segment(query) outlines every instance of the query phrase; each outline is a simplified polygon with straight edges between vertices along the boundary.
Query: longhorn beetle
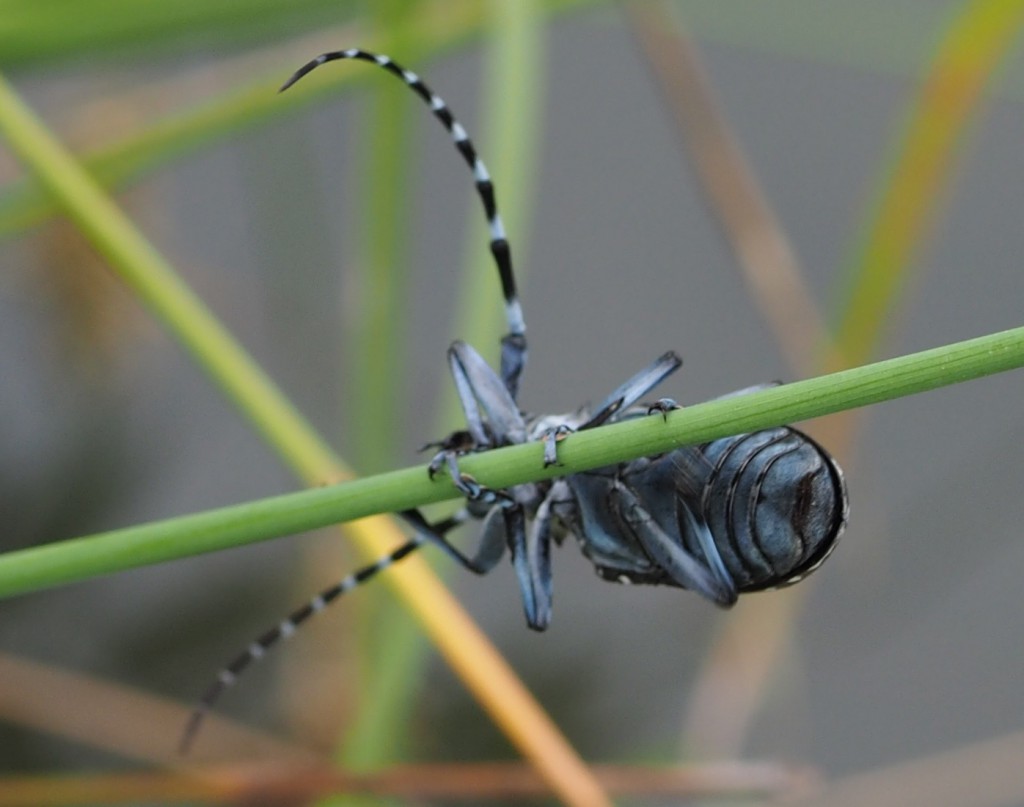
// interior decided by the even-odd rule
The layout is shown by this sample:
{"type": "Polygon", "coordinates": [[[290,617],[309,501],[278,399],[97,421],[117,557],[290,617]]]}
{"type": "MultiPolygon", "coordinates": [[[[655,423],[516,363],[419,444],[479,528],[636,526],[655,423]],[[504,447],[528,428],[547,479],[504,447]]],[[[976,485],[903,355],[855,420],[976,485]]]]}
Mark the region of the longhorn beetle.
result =
{"type": "Polygon", "coordinates": [[[843,474],[834,459],[811,438],[788,426],[720,439],[608,467],[501,490],[490,490],[459,470],[460,455],[528,441],[543,441],[545,466],[557,463],[557,443],[572,432],[677,408],[669,398],[645,407],[638,402],[683,363],[674,352],[667,352],[612,392],[596,408],[558,416],[529,415],[520,411],[515,398],[527,355],[525,326],[514,277],[510,250],[487,170],[466,133],[443,100],[416,75],[387,57],[355,48],[322,54],[299,69],[281,88],[283,92],[317,67],[334,60],[356,59],[373,63],[399,78],[429,106],[472,171],[490,231],[490,248],[502,286],[508,332],[501,340],[501,371],[496,373],[470,345],[456,340],[446,354],[468,427],[430,446],[438,449],[428,466],[431,476],[445,469],[467,501],[466,507],[447,520],[431,525],[416,509],[400,513],[415,535],[388,555],[331,586],[254,641],[221,671],[193,712],[180,743],[182,752],[188,749],[205,714],[243,670],[312,615],[428,542],[440,547],[465,568],[480,575],[492,570],[508,548],[521,592],[528,627],[541,632],[548,627],[552,612],[551,544],[573,535],[601,578],[624,583],[665,584],[693,590],[720,607],[731,607],[739,594],[790,585],[816,569],[831,553],[848,520],[848,501],[843,474]],[[482,536],[476,554],[469,558],[447,540],[446,533],[469,518],[483,519],[482,536]]]}

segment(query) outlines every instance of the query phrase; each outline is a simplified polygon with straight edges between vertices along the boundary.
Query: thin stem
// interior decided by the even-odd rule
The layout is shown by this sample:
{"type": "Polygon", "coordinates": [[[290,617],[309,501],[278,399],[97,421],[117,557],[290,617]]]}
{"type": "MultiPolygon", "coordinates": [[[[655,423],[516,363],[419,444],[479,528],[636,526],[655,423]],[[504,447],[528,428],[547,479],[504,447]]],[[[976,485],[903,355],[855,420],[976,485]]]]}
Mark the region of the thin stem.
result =
{"type": "MultiPolygon", "coordinates": [[[[572,435],[560,444],[558,466],[543,468],[543,447],[538,441],[464,457],[459,466],[483,484],[496,489],[566,475],[736,434],[759,430],[897,398],[1024,366],[1024,331],[1023,327],[741,396],[702,403],[660,416],[644,417],[572,435]]],[[[308,490],[0,555],[0,598],[102,574],[265,540],[382,512],[402,510],[460,496],[448,478],[430,479],[423,465],[322,488],[308,490]]]]}

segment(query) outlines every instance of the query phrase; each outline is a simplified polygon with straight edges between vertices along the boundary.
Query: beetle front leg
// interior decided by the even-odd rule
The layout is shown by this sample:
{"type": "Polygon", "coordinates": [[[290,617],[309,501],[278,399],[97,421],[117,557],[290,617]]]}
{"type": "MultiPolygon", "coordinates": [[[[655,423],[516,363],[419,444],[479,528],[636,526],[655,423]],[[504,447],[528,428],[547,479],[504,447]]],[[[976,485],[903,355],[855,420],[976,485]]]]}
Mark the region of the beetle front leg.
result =
{"type": "Polygon", "coordinates": [[[440,447],[440,451],[432,458],[428,471],[432,478],[442,467],[446,467],[454,484],[467,499],[489,503],[497,502],[502,496],[479,484],[471,477],[460,472],[457,459],[464,454],[498,446],[526,442],[526,425],[504,382],[474,349],[464,342],[456,341],[449,347],[448,356],[449,365],[468,429],[454,433],[439,443],[429,444],[440,447]]]}

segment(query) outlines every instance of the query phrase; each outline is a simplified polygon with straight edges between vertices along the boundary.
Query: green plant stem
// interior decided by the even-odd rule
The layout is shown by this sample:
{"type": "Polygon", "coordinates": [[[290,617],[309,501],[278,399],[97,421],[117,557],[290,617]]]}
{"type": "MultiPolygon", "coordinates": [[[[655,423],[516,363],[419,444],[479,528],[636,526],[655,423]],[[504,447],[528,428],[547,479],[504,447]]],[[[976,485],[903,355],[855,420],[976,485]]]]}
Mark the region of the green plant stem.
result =
{"type": "MultiPolygon", "coordinates": [[[[644,417],[572,435],[559,445],[560,465],[543,468],[543,445],[535,442],[464,457],[461,467],[485,485],[498,488],[570,474],[717,438],[785,424],[897,398],[1024,366],[1024,331],[1022,327],[742,396],[703,403],[659,416],[644,417]]],[[[423,465],[318,489],[310,490],[0,555],[0,596],[9,596],[107,573],[264,540],[379,513],[420,506],[460,495],[446,478],[430,480],[423,465]]]]}
{"type": "MultiPolygon", "coordinates": [[[[347,394],[343,403],[342,432],[348,436],[349,453],[361,474],[376,473],[394,466],[407,437],[404,418],[408,407],[409,261],[412,201],[417,190],[412,179],[412,145],[435,123],[405,86],[382,74],[374,76],[356,157],[359,204],[349,225],[350,239],[356,246],[356,258],[349,268],[346,286],[355,292],[344,304],[343,349],[349,363],[347,394]]],[[[408,757],[411,739],[410,718],[423,676],[419,674],[429,646],[416,620],[384,589],[373,588],[361,601],[350,652],[356,663],[357,680],[350,718],[338,738],[334,758],[345,770],[367,770],[408,757]]],[[[402,63],[410,49],[400,23],[410,12],[409,0],[378,0],[372,11],[373,31],[391,32],[391,54],[402,63]]],[[[323,800],[317,807],[374,807],[386,803],[376,798],[348,796],[323,800]]],[[[342,65],[341,68],[371,70],[367,66],[342,65]]],[[[336,636],[333,640],[349,643],[353,637],[336,636]]]]}

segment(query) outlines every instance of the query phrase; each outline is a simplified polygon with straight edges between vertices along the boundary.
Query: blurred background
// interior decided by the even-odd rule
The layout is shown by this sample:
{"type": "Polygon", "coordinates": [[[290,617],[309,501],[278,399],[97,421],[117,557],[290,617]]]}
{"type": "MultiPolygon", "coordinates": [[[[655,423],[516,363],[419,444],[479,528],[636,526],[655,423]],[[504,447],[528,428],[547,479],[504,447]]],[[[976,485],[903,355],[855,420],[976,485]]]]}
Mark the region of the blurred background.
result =
{"type": "MultiPolygon", "coordinates": [[[[689,404],[747,386],[934,347],[1022,324],[1024,66],[1014,46],[1024,14],[1015,3],[921,0],[752,4],[555,2],[105,2],[73,4],[0,2],[0,63],[9,82],[114,194],[144,233],[340,454],[363,474],[420,463],[419,446],[459,426],[443,354],[451,338],[466,337],[493,360],[504,323],[478,199],[448,136],[405,86],[366,64],[330,64],[282,97],[275,90],[295,68],[322,51],[354,46],[382,49],[421,74],[450,104],[493,172],[516,258],[531,347],[519,401],[528,411],[561,412],[598,399],[668,348],[682,353],[686,366],[659,391],[689,404]]],[[[813,578],[788,592],[753,595],[725,614],[688,592],[607,585],[570,544],[555,555],[555,619],[547,635],[528,632],[509,566],[478,580],[438,562],[454,590],[586,759],[628,762],[770,757],[809,765],[837,784],[891,770],[877,795],[903,805],[898,772],[934,756],[985,774],[990,786],[928,803],[1024,804],[1012,787],[1024,755],[1024,613],[1015,597],[1024,576],[1022,376],[1019,371],[877,406],[851,417],[807,425],[848,468],[852,522],[836,554],[813,578]]],[[[300,483],[0,146],[0,549],[7,551],[299,489],[300,483]]],[[[144,717],[148,697],[190,705],[223,664],[269,624],[362,561],[335,530],[164,564],[0,603],[0,770],[4,775],[126,769],[171,758],[181,722],[144,717]],[[100,690],[113,698],[98,722],[92,705],[100,690]]],[[[316,620],[227,694],[217,711],[298,746],[378,761],[503,759],[515,753],[382,588],[368,587],[316,620]]],[[[246,756],[208,736],[196,748],[201,758],[246,756]]]]}

